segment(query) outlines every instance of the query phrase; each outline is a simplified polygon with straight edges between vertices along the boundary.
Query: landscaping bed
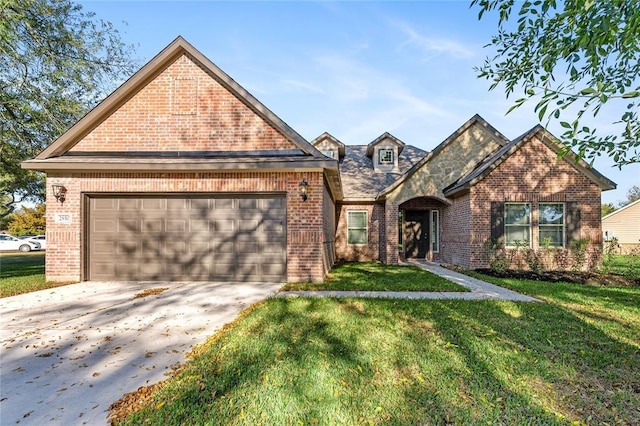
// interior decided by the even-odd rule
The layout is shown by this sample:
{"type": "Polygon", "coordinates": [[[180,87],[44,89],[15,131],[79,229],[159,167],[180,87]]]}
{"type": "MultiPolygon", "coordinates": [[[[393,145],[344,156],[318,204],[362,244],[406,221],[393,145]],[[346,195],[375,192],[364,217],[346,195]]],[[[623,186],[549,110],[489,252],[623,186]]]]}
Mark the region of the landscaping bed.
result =
{"type": "MultiPolygon", "coordinates": [[[[482,274],[500,278],[509,278],[530,280],[552,282],[563,282],[579,284],[608,286],[621,287],[640,287],[640,278],[630,276],[614,274],[609,274],[597,272],[569,271],[544,271],[540,272],[508,270],[506,271],[496,271],[489,269],[478,269],[476,271],[482,274]]],[[[455,270],[459,270],[459,268],[451,268],[455,270]]]]}

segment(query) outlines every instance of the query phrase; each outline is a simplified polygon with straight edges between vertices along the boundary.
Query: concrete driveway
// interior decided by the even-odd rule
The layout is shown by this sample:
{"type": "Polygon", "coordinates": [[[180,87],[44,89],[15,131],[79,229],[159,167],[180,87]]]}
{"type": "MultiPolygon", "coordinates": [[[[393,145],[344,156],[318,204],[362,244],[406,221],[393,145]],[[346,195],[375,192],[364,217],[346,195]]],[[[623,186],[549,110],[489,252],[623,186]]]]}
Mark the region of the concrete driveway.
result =
{"type": "Polygon", "coordinates": [[[164,379],[172,366],[183,362],[185,353],[236,317],[241,310],[253,303],[275,294],[281,284],[147,283],[123,283],[91,282],[66,286],[13,297],[0,299],[0,424],[62,424],[66,425],[89,424],[105,424],[109,406],[124,394],[164,379]],[[136,298],[142,292],[161,288],[169,288],[163,292],[136,298]]]}

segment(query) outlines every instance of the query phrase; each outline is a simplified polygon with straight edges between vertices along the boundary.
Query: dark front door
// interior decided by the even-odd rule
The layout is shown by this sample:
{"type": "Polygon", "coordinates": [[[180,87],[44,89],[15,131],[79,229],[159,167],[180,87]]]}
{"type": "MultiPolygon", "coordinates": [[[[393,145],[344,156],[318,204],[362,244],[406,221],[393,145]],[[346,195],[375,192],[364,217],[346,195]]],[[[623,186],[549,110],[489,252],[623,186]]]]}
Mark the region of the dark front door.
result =
{"type": "Polygon", "coordinates": [[[409,258],[417,258],[424,259],[427,255],[429,247],[429,211],[405,211],[404,238],[405,236],[405,255],[409,258]]]}

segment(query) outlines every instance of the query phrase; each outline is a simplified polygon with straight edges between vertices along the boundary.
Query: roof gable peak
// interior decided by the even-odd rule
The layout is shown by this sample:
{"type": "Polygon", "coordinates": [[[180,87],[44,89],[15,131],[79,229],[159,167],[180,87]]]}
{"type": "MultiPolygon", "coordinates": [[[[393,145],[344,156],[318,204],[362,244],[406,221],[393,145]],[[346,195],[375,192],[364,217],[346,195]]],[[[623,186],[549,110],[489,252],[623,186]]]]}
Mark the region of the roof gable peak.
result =
{"type": "Polygon", "coordinates": [[[77,122],[68,130],[39,154],[36,158],[40,160],[63,155],[109,117],[177,60],[184,55],[201,67],[219,84],[291,143],[308,155],[318,158],[323,158],[322,154],[305,139],[271,111],[240,85],[182,37],[178,36],[166,47],[148,62],[120,86],[77,122]]]}

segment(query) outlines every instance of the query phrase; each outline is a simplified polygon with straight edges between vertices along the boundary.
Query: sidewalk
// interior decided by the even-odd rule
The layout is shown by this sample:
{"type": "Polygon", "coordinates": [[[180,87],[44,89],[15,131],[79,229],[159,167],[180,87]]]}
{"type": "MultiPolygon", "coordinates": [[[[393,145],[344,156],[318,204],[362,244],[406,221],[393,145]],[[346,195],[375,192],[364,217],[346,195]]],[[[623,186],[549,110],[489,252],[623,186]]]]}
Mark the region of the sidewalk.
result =
{"type": "Polygon", "coordinates": [[[400,263],[406,265],[414,265],[469,289],[471,292],[403,292],[381,291],[289,291],[278,293],[275,297],[322,297],[345,298],[377,298],[406,299],[477,300],[501,300],[527,302],[540,302],[540,300],[486,282],[442,267],[434,263],[416,260],[400,263]]]}

